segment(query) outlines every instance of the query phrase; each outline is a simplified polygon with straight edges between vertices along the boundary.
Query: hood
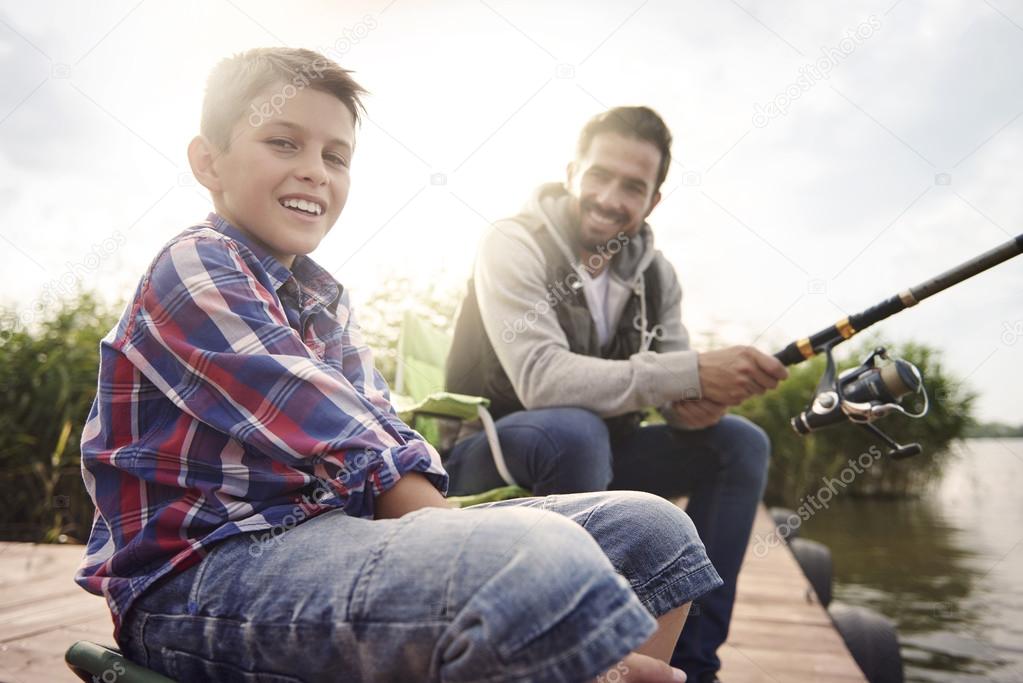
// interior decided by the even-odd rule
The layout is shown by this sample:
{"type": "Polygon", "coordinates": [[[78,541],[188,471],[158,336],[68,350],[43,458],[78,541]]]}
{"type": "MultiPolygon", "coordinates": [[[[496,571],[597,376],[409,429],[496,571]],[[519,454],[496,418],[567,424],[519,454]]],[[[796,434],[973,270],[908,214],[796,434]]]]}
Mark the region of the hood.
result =
{"type": "MultiPolygon", "coordinates": [[[[538,222],[551,234],[555,242],[569,261],[577,268],[582,268],[578,256],[572,245],[573,217],[570,210],[572,198],[562,183],[546,183],[537,188],[522,209],[521,214],[531,219],[531,223],[538,222]]],[[[648,267],[655,256],[653,233],[649,225],[644,221],[636,235],[628,237],[628,243],[611,261],[611,272],[624,282],[631,283],[648,267]]]]}

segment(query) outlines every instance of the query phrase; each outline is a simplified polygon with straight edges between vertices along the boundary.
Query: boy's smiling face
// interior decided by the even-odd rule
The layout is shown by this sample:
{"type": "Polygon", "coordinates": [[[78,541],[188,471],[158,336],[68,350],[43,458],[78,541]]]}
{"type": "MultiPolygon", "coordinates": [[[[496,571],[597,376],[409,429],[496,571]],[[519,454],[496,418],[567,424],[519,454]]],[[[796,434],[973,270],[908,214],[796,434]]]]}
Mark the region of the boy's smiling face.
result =
{"type": "MultiPolygon", "coordinates": [[[[197,177],[211,192],[217,213],[263,246],[280,262],[290,268],[296,255],[304,255],[314,250],[339,217],[347,199],[350,183],[349,171],[355,142],[354,117],[346,105],[330,93],[305,88],[286,101],[279,111],[270,117],[261,117],[257,127],[244,117],[234,125],[228,151],[217,150],[204,138],[195,139],[189,149],[190,160],[197,177]],[[204,161],[203,146],[209,149],[204,161]]],[[[254,101],[257,106],[283,88],[281,83],[268,89],[254,101]]]]}

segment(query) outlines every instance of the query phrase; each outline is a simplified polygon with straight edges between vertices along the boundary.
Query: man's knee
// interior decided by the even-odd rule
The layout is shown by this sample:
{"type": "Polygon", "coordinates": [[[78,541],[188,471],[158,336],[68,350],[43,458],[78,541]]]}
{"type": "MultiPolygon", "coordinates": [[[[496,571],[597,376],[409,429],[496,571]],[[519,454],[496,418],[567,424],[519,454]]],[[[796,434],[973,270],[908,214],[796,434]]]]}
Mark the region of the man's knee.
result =
{"type": "Polygon", "coordinates": [[[771,448],[770,439],[765,430],[747,419],[736,415],[726,415],[720,425],[725,430],[726,446],[726,468],[734,475],[748,480],[751,484],[762,488],[766,481],[769,465],[771,448]]]}
{"type": "Polygon", "coordinates": [[[545,411],[543,422],[536,425],[542,432],[546,451],[543,455],[542,475],[534,492],[540,495],[550,493],[568,493],[605,490],[611,481],[612,475],[610,438],[605,422],[593,412],[579,408],[558,408],[545,411]]]}

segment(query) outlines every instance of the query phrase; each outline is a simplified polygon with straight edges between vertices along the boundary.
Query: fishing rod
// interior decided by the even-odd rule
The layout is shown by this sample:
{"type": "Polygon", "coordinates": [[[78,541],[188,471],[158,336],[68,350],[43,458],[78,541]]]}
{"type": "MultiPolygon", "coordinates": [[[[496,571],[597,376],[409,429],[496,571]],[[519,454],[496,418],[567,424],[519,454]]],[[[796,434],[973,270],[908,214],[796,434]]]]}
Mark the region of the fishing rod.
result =
{"type": "Polygon", "coordinates": [[[1006,242],[914,287],[905,290],[857,314],[846,317],[808,337],[793,342],[774,355],[785,366],[795,365],[822,353],[826,354],[827,367],[807,408],[790,421],[797,434],[805,435],[814,430],[844,421],[849,421],[865,429],[889,445],[889,457],[900,459],[919,454],[922,450],[919,444],[900,444],[875,426],[874,421],[895,411],[911,418],[922,418],[929,410],[929,401],[920,369],[906,360],[892,358],[884,347],[877,348],[861,365],[838,374],[833,355],[833,348],[873,325],[942,291],[1023,253],[1023,233],[1006,242]],[[924,406],[916,412],[907,411],[898,401],[909,394],[922,394],[924,406]]]}

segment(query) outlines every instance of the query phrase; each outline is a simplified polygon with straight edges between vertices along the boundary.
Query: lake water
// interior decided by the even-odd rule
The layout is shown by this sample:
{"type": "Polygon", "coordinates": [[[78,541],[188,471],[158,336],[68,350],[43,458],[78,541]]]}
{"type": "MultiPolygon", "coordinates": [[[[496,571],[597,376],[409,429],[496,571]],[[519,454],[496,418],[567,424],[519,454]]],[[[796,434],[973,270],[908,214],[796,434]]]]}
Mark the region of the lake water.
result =
{"type": "Polygon", "coordinates": [[[804,524],[801,535],[830,546],[835,564],[835,599],[872,608],[893,619],[898,626],[908,681],[1023,681],[1023,439],[971,439],[960,443],[940,482],[919,499],[908,501],[845,500],[836,502],[804,524]]]}

